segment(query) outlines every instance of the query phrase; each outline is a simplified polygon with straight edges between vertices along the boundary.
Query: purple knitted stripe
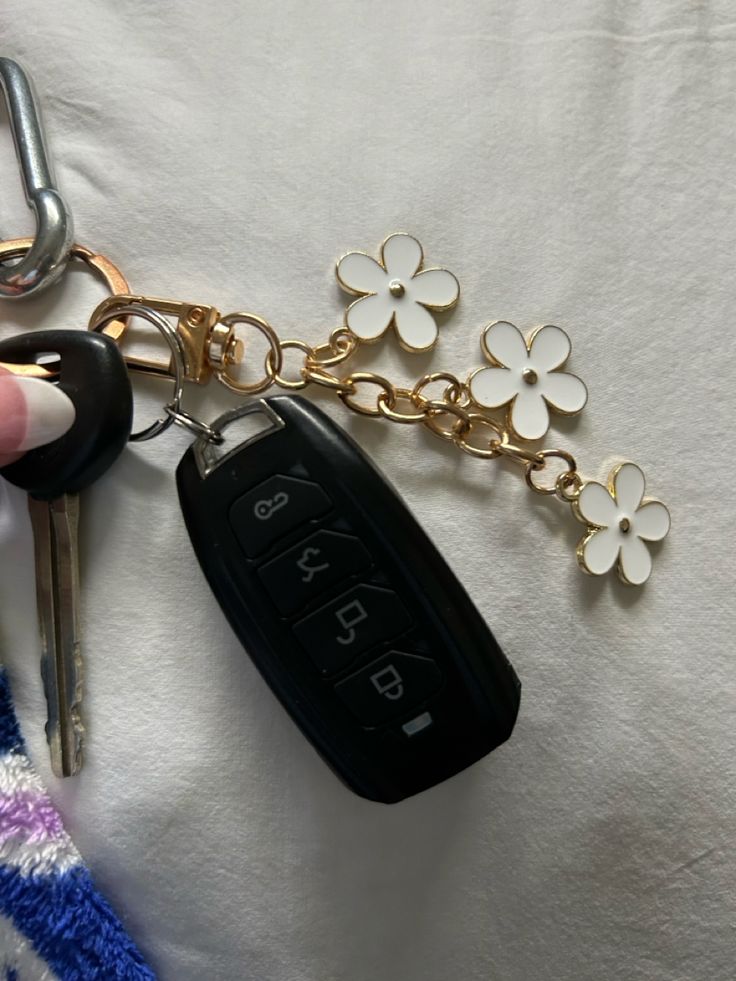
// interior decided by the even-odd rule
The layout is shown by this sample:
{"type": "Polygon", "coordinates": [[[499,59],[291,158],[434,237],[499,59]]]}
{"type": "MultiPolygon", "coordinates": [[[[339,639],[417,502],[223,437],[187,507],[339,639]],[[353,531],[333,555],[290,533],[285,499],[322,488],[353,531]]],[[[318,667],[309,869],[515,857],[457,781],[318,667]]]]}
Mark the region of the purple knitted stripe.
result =
{"type": "Polygon", "coordinates": [[[63,826],[59,815],[53,807],[45,793],[26,792],[0,794],[0,844],[5,843],[10,838],[22,840],[26,842],[40,842],[64,836],[63,826]]]}

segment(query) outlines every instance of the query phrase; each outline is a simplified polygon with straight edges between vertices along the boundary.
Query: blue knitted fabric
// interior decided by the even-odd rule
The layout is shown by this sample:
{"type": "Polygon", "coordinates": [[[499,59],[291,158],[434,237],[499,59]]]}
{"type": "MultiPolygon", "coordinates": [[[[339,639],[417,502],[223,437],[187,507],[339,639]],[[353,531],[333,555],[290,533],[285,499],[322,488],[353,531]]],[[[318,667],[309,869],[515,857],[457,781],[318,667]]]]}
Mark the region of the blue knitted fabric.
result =
{"type": "Polygon", "coordinates": [[[88,871],[72,843],[27,756],[13,708],[6,672],[0,667],[0,981],[87,981],[94,978],[115,981],[141,981],[155,977],[105,899],[96,889],[88,871]]]}

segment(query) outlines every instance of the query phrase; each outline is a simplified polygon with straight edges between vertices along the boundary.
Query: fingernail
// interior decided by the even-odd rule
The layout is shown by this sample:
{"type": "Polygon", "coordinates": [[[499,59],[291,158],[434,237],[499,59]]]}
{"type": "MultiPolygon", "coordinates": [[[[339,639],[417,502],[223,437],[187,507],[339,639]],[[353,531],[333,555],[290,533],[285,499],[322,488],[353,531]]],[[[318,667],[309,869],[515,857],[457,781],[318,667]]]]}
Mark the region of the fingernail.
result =
{"type": "Polygon", "coordinates": [[[0,443],[4,452],[24,452],[57,439],[69,430],[75,419],[75,407],[70,398],[58,387],[40,379],[3,375],[0,379],[0,443]]]}

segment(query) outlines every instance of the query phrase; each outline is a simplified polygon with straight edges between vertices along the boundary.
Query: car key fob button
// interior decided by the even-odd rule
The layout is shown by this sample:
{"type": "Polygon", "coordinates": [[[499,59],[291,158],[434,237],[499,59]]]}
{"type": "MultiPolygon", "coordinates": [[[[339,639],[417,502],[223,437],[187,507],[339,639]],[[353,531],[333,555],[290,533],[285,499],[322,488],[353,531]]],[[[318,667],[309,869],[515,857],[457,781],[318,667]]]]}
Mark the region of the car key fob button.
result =
{"type": "Polygon", "coordinates": [[[237,539],[247,556],[254,557],[265,553],[272,544],[297,527],[326,513],[332,506],[330,499],[322,488],[314,482],[285,475],[278,474],[262,482],[235,502],[230,509],[230,521],[237,539]]]}
{"type": "Polygon", "coordinates": [[[437,664],[432,658],[396,651],[391,651],[337,684],[334,690],[365,727],[378,726],[395,720],[414,710],[440,689],[444,678],[437,664]]]}
{"type": "Polygon", "coordinates": [[[284,614],[292,614],[331,587],[372,564],[371,556],[359,540],[352,536],[330,530],[322,529],[259,568],[259,576],[278,609],[284,614]]]}
{"type": "Polygon", "coordinates": [[[412,618],[394,591],[382,587],[361,583],[296,623],[292,629],[318,669],[325,675],[335,674],[349,667],[359,655],[380,643],[391,640],[405,632],[412,625],[412,618]]]}

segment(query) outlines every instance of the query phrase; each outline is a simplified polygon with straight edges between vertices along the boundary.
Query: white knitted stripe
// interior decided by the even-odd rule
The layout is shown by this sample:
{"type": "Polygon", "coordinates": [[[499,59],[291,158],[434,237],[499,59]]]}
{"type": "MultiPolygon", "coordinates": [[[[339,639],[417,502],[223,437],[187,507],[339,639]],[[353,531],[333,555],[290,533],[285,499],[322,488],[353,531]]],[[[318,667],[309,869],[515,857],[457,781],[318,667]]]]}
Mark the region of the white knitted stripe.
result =
{"type": "Polygon", "coordinates": [[[36,954],[27,938],[17,930],[10,921],[0,915],[0,977],[5,978],[9,970],[14,970],[19,981],[58,981],[58,975],[36,954]]]}
{"type": "Polygon", "coordinates": [[[10,868],[15,868],[24,876],[49,874],[53,872],[63,873],[80,864],[81,859],[68,838],[64,840],[29,843],[10,838],[0,848],[0,864],[10,868]]]}
{"type": "Polygon", "coordinates": [[[34,793],[40,795],[45,795],[46,791],[38,775],[25,755],[12,752],[0,755],[0,794],[7,795],[22,793],[34,793]]]}
{"type": "MultiPolygon", "coordinates": [[[[54,871],[62,873],[81,863],[81,857],[66,833],[62,833],[51,839],[28,841],[20,834],[9,838],[0,844],[0,864],[17,869],[24,875],[37,874],[47,874],[54,871]]],[[[0,756],[0,795],[7,797],[20,794],[26,794],[48,802],[48,797],[28,758],[20,754],[10,753],[0,756]]]]}

